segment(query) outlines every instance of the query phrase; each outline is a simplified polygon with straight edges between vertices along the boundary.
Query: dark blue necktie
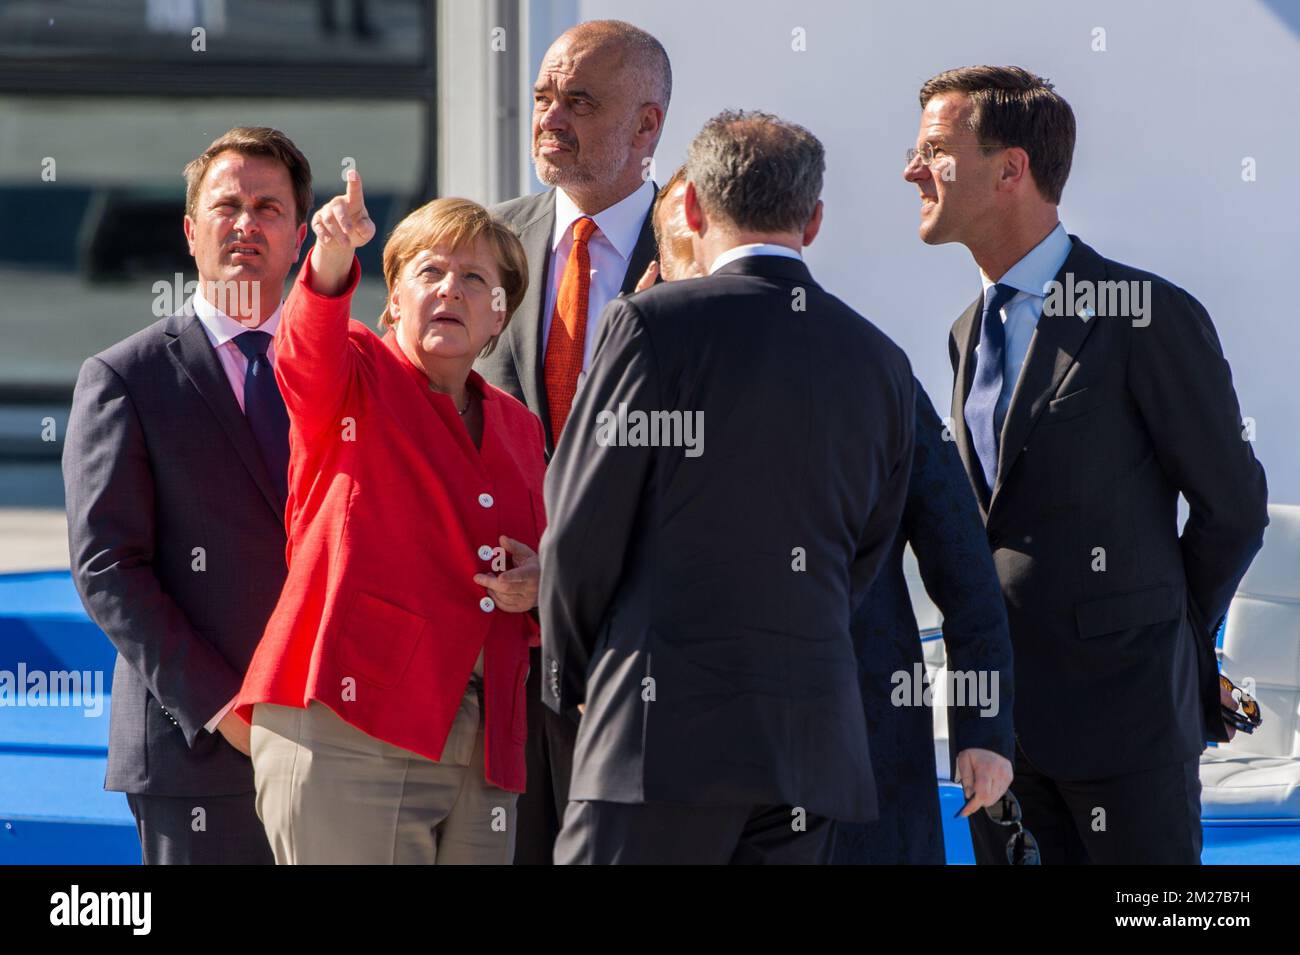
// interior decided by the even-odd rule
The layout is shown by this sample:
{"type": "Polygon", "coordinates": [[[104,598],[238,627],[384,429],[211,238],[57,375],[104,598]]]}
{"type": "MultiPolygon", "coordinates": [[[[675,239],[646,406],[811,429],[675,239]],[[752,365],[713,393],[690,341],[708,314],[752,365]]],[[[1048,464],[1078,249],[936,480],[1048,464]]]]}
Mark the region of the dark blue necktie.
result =
{"type": "Polygon", "coordinates": [[[987,494],[991,495],[996,479],[999,437],[996,418],[996,408],[1003,386],[1003,370],[1006,345],[1005,329],[1000,314],[1002,308],[1016,293],[1016,289],[1007,285],[997,284],[986,289],[980,329],[980,338],[973,383],[965,404],[964,416],[983,475],[987,494]]]}
{"type": "Polygon", "coordinates": [[[289,457],[289,418],[266,352],[272,338],[269,333],[258,331],[247,331],[235,337],[234,341],[248,361],[244,385],[244,411],[274,485],[282,498],[287,497],[287,472],[289,457]]]}

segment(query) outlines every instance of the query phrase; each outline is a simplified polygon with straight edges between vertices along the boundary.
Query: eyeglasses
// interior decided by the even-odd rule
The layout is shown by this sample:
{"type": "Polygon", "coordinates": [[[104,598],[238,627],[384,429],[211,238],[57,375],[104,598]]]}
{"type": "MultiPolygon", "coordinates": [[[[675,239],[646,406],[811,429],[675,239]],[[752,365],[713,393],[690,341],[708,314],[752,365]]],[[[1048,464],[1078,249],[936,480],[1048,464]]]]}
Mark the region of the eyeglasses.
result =
{"type": "MultiPolygon", "coordinates": [[[[936,157],[936,148],[931,142],[926,142],[920,149],[910,148],[906,150],[906,163],[909,167],[919,156],[922,165],[929,167],[933,163],[936,157]]],[[[1005,148],[999,144],[979,144],[951,145],[941,144],[938,148],[944,151],[955,149],[968,148],[986,149],[1005,148]]]]}
{"type": "Polygon", "coordinates": [[[1232,710],[1221,704],[1221,711],[1225,722],[1238,730],[1250,734],[1262,723],[1262,713],[1257,701],[1234,684],[1230,678],[1220,672],[1219,677],[1221,688],[1228,693],[1239,703],[1241,711],[1232,710]]]}
{"type": "Polygon", "coordinates": [[[998,802],[984,808],[984,812],[991,821],[1003,827],[1013,827],[1015,831],[1011,835],[1006,845],[1007,862],[1012,865],[1041,865],[1038,845],[1032,834],[1023,826],[1021,806],[1011,790],[1007,790],[998,802]]]}

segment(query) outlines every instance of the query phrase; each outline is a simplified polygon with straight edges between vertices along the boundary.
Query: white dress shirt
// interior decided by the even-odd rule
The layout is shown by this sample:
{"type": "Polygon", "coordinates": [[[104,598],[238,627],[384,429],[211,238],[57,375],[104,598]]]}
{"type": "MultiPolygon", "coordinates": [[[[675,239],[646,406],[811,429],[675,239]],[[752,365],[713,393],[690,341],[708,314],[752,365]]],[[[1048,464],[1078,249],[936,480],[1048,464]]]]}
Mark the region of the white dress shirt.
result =
{"type": "Polygon", "coordinates": [[[981,270],[981,283],[986,296],[989,288],[997,283],[1014,287],[1018,291],[1003,307],[1000,313],[1005,332],[1004,364],[1002,389],[995,408],[995,425],[1000,432],[1042,311],[1049,286],[1061,269],[1072,248],[1072,243],[1063,225],[1058,222],[1057,226],[1037,245],[995,282],[981,270]]]}
{"type": "MultiPolygon", "coordinates": [[[[601,316],[605,305],[620,294],[632,254],[656,195],[655,183],[647,180],[631,194],[601,212],[590,216],[598,227],[587,242],[591,268],[586,327],[583,349],[583,373],[588,369],[599,333],[601,316]]],[[[552,252],[542,325],[542,347],[545,354],[559,286],[573,245],[573,224],[586,215],[561,188],[556,188],[555,226],[552,239],[552,252]]]]}
{"type": "MultiPolygon", "coordinates": [[[[234,340],[236,336],[251,330],[266,332],[273,336],[279,323],[283,302],[278,306],[269,318],[255,329],[238,322],[207,301],[203,295],[201,282],[199,288],[195,293],[192,300],[194,311],[219,359],[241,411],[244,411],[244,387],[248,361],[234,340]]],[[[210,733],[215,733],[217,725],[233,707],[236,699],[232,699],[203,727],[210,733]]],[[[274,344],[269,342],[266,354],[269,362],[274,368],[274,344]]]]}
{"type": "MultiPolygon", "coordinates": [[[[255,328],[240,323],[223,312],[204,298],[201,286],[193,296],[192,302],[195,313],[202,325],[210,343],[216,351],[241,410],[244,402],[244,386],[248,361],[234,340],[239,334],[255,330],[274,335],[280,319],[283,301],[267,320],[255,328]]],[[[270,364],[274,369],[274,347],[273,342],[268,344],[266,355],[270,364]]]]}
{"type": "Polygon", "coordinates": [[[785,246],[766,243],[752,243],[737,246],[723,252],[715,258],[708,271],[710,275],[726,264],[744,257],[760,255],[772,255],[802,260],[801,254],[785,246]]]}

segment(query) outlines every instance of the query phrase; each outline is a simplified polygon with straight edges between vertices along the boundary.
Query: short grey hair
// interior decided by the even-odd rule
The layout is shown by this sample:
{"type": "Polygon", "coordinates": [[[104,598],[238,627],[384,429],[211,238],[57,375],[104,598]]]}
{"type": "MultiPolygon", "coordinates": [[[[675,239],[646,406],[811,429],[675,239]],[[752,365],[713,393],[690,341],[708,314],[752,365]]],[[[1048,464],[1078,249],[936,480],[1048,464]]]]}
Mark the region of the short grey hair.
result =
{"type": "Polygon", "coordinates": [[[821,192],[825,168],[825,150],[819,140],[805,128],[768,113],[728,109],[709,120],[690,145],[686,166],[688,179],[693,182],[698,200],[708,215],[717,216],[746,231],[769,232],[802,231],[812,215],[821,192]]]}

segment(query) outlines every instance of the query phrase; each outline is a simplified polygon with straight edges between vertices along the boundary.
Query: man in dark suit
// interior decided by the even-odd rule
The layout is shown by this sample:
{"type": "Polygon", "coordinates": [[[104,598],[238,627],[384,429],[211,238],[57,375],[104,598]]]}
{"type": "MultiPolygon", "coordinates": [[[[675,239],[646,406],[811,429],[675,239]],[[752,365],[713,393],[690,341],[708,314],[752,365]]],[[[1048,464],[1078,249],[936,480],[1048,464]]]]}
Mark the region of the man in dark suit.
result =
{"type": "Polygon", "coordinates": [[[904,572],[904,547],[913,551],[925,590],[942,614],[942,632],[949,683],[947,706],[950,772],[962,785],[967,801],[961,812],[967,817],[998,801],[1011,781],[1014,750],[1012,650],[1003,598],[974,496],[948,430],[918,382],[916,389],[916,437],[905,507],[900,527],[876,581],[851,620],[879,805],[879,817],[871,823],[836,823],[834,861],[838,864],[945,864],[945,851],[936,776],[932,710],[921,686],[924,662],[916,617],[904,572]]]}
{"type": "MultiPolygon", "coordinates": [[[[1056,212],[1071,163],[1076,128],[1070,106],[1043,79],[1015,67],[971,67],[941,73],[921,87],[921,130],[904,176],[922,192],[920,236],[926,243],[962,242],[979,265],[984,292],[953,325],[949,345],[954,374],[953,418],[958,450],[975,489],[1007,605],[1015,658],[1016,793],[1045,863],[1197,863],[1201,847],[1198,760],[1207,739],[1225,740],[1213,636],[1240,579],[1260,546],[1266,519],[1266,481],[1245,434],[1227,362],[1207,312],[1189,293],[1159,277],[1104,258],[1061,226],[1056,212]],[[1191,510],[1181,535],[1177,527],[1180,492],[1191,510]]],[[[971,821],[979,861],[1005,863],[1007,836],[980,814],[971,821]]]]}
{"type": "MultiPolygon", "coordinates": [[[[544,57],[534,88],[532,155],[539,180],[553,187],[545,192],[509,200],[491,210],[519,234],[529,262],[527,295],[493,353],[476,364],[477,372],[524,403],[543,421],[548,458],[559,441],[574,397],[590,363],[608,300],[631,291],[657,252],[650,218],[657,188],[649,175],[671,93],[671,67],[662,45],[647,33],[622,21],[589,21],[559,36],[544,57]]],[[[549,864],[568,794],[577,713],[553,714],[543,706],[540,652],[533,650],[528,691],[527,789],[518,802],[517,864],[549,864]]]]}
{"type": "Polygon", "coordinates": [[[276,129],[232,128],[187,167],[185,231],[199,274],[198,290],[184,308],[84,362],[76,385],[63,461],[73,577],[88,613],[118,649],[113,687],[106,789],[127,792],[147,863],[273,863],[273,856],[255,809],[248,725],[229,711],[286,576],[284,519],[289,422],[273,375],[273,338],[284,281],[300,252],[312,199],[310,166],[291,141],[276,129]]]}
{"type": "Polygon", "coordinates": [[[810,132],[763,113],[722,113],[707,124],[689,149],[686,212],[707,277],[659,285],[608,305],[595,361],[546,478],[548,529],[543,539],[540,595],[546,704],[559,712],[583,704],[568,807],[555,852],[556,862],[828,862],[832,819],[869,820],[877,808],[848,621],[883,561],[903,508],[913,440],[913,383],[906,357],[880,331],[817,285],[798,253],[820,229],[824,152],[810,132]]]}

